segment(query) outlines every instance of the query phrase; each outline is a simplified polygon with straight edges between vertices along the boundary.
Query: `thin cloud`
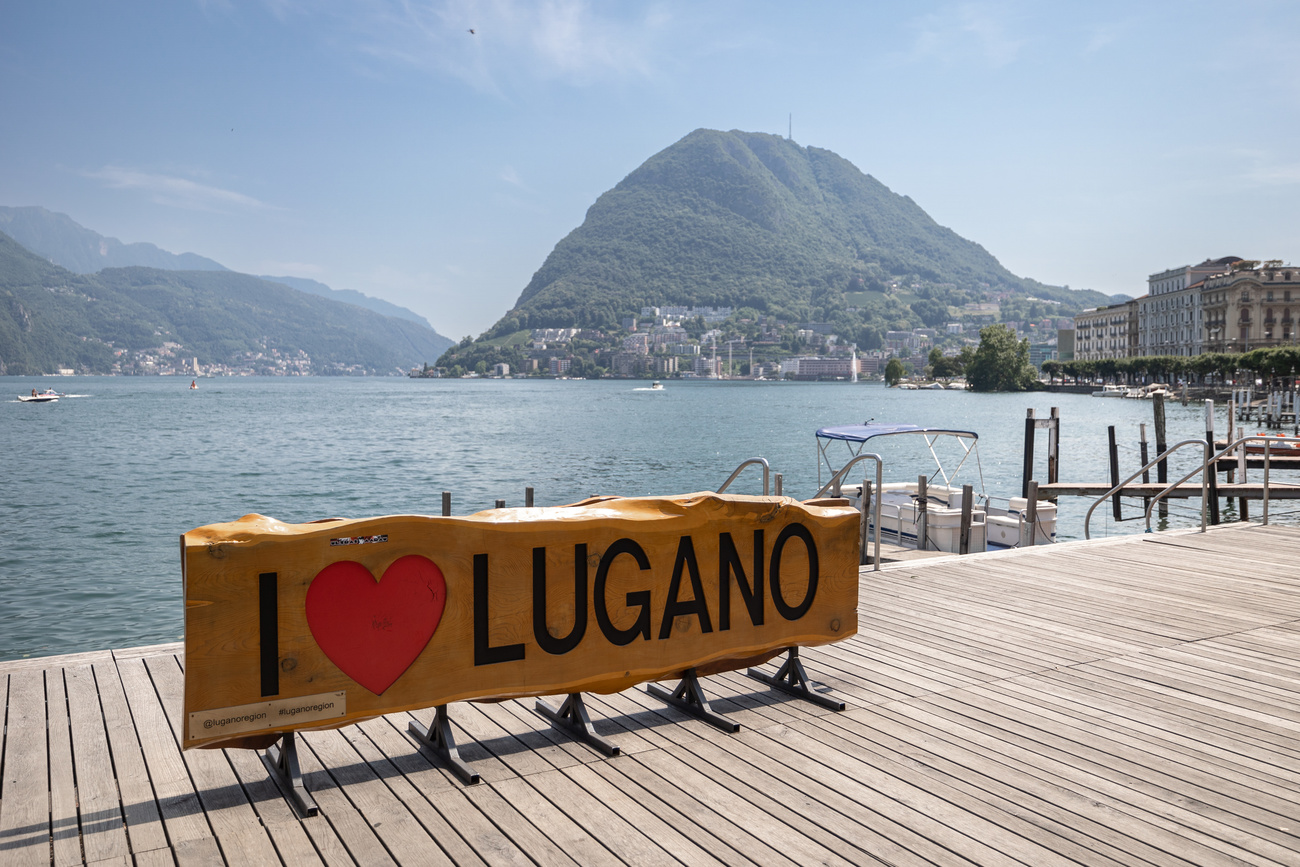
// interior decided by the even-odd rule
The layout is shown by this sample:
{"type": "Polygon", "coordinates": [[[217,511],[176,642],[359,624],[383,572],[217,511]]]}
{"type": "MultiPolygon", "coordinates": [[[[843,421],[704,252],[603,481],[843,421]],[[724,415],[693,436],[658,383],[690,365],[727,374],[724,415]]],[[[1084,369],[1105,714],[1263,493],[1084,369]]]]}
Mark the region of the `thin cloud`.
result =
{"type": "Polygon", "coordinates": [[[914,62],[938,62],[948,63],[968,58],[973,54],[990,67],[1003,67],[1015,61],[1027,40],[1012,35],[1010,17],[1003,5],[986,3],[963,3],[948,6],[917,19],[914,23],[917,34],[908,56],[914,62]]]}
{"type": "Polygon", "coordinates": [[[499,174],[499,179],[521,189],[528,189],[513,167],[508,165],[503,168],[499,174]]]}
{"type": "Polygon", "coordinates": [[[505,0],[382,0],[358,6],[346,13],[319,16],[340,28],[335,38],[362,56],[380,62],[413,67],[461,79],[482,92],[505,94],[514,82],[542,79],[583,86],[614,76],[648,77],[654,73],[658,39],[672,28],[672,15],[657,5],[631,18],[620,18],[609,11],[620,7],[594,6],[585,0],[546,0],[536,3],[505,0]]]}
{"type": "Polygon", "coordinates": [[[213,211],[238,210],[274,210],[274,207],[244,194],[196,182],[186,178],[113,166],[107,166],[101,169],[85,172],[86,176],[100,181],[110,188],[145,192],[155,203],[191,210],[213,211]]]}

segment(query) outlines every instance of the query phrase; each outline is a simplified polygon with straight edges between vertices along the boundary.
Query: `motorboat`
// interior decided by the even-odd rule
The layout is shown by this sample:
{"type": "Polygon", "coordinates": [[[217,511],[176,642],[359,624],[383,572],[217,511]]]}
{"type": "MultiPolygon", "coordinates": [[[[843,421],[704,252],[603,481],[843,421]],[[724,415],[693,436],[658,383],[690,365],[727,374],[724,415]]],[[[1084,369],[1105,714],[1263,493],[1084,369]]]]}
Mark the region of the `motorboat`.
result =
{"type": "Polygon", "coordinates": [[[1264,455],[1266,451],[1265,438],[1267,441],[1267,451],[1270,456],[1285,456],[1291,458],[1300,456],[1300,437],[1290,436],[1283,434],[1267,434],[1262,432],[1255,435],[1263,439],[1252,439],[1242,444],[1242,448],[1246,454],[1255,455],[1264,455]]]}
{"type": "Polygon", "coordinates": [[[1125,398],[1128,394],[1129,389],[1126,385],[1112,384],[1104,384],[1101,390],[1092,392],[1092,397],[1115,398],[1125,398]]]}
{"type": "Polygon", "coordinates": [[[66,395],[64,395],[51,389],[47,389],[42,392],[37,393],[34,389],[31,395],[19,395],[18,400],[22,402],[36,402],[40,403],[47,402],[57,402],[58,398],[66,395]]]}
{"type": "Polygon", "coordinates": [[[1160,383],[1153,383],[1143,386],[1129,389],[1124,396],[1131,399],[1152,399],[1157,395],[1164,397],[1169,397],[1173,394],[1168,384],[1160,383]]]}
{"type": "MultiPolygon", "coordinates": [[[[964,491],[961,476],[963,469],[978,482],[971,485],[969,553],[1056,542],[1056,504],[1039,500],[1032,517],[1025,497],[993,498],[985,494],[978,452],[978,435],[972,431],[930,428],[909,424],[869,423],[825,427],[816,431],[819,461],[818,474],[819,487],[825,472],[831,476],[818,495],[838,492],[862,509],[862,478],[871,476],[873,459],[880,461],[882,482],[879,497],[880,533],[882,540],[923,550],[959,553],[964,491]],[[884,481],[884,470],[921,457],[927,451],[935,469],[926,474],[924,499],[919,476],[912,481],[884,481]],[[869,442],[887,452],[888,458],[865,449],[869,442]]],[[[872,492],[866,504],[868,532],[874,534],[876,493],[872,492]]]]}
{"type": "Polygon", "coordinates": [[[651,390],[663,390],[664,388],[663,384],[659,381],[653,381],[650,387],[651,390]]]}

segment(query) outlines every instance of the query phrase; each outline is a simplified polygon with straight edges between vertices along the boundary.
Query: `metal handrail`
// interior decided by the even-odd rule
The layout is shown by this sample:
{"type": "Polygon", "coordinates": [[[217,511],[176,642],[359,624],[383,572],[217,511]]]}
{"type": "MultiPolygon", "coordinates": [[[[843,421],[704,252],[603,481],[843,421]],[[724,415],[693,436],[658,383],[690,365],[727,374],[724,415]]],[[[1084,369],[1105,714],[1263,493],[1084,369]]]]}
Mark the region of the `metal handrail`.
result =
{"type": "MultiPolygon", "coordinates": [[[[1095,501],[1085,515],[1084,529],[1085,539],[1090,539],[1090,519],[1093,512],[1097,507],[1123,489],[1127,484],[1165,459],[1174,452],[1187,445],[1197,445],[1206,449],[1208,454],[1209,445],[1203,440],[1185,440],[1171,446],[1143,466],[1129,477],[1113,487],[1095,501]]],[[[1202,518],[1204,527],[1204,503],[1207,496],[1208,482],[1203,478],[1202,518]]]]}
{"type": "Polygon", "coordinates": [[[716,493],[722,494],[747,466],[754,465],[761,465],[763,469],[763,495],[767,496],[769,492],[770,465],[766,459],[761,457],[753,457],[742,462],[731,474],[721,486],[716,489],[716,493]]]}
{"type": "Polygon", "coordinates": [[[1269,516],[1269,488],[1271,457],[1270,440],[1268,434],[1253,434],[1240,437],[1227,445],[1217,453],[1211,454],[1209,444],[1202,441],[1206,448],[1206,457],[1201,467],[1193,470],[1181,479],[1168,486],[1153,497],[1146,511],[1146,524],[1147,532],[1151,532],[1151,510],[1157,502],[1164,497],[1180,484],[1199,472],[1203,472],[1202,519],[1202,533],[1206,528],[1205,507],[1208,496],[1208,474],[1212,465],[1249,441],[1259,440],[1264,442],[1264,472],[1262,506],[1262,523],[1267,527],[1269,516]]]}
{"type": "MultiPolygon", "coordinates": [[[[880,571],[881,567],[880,549],[881,525],[881,506],[883,498],[882,484],[883,480],[883,460],[879,455],[871,453],[857,455],[833,475],[828,483],[815,494],[813,500],[822,497],[829,491],[833,491],[833,495],[838,497],[841,491],[841,487],[849,469],[858,463],[867,460],[875,461],[876,477],[873,496],[874,506],[874,544],[873,571],[880,571]]],[[[860,503],[860,517],[863,532],[870,525],[867,520],[867,504],[864,490],[860,503]]],[[[865,539],[860,531],[860,544],[865,547],[865,539]]]]}

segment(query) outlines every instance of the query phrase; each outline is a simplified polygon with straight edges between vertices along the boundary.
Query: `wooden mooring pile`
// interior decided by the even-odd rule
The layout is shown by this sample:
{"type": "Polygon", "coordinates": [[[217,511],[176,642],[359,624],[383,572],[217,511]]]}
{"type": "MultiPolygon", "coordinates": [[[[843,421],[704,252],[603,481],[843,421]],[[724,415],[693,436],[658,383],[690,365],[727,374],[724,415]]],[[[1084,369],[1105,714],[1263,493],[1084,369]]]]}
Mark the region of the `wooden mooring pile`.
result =
{"type": "Polygon", "coordinates": [[[1059,410],[1053,406],[1047,419],[1037,419],[1032,408],[1027,411],[1021,495],[1054,501],[1061,496],[1080,496],[1097,500],[1110,497],[1112,520],[1123,521],[1122,498],[1142,499],[1144,515],[1152,499],[1159,498],[1156,507],[1159,518],[1168,517],[1167,499],[1205,499],[1207,524],[1220,524],[1222,499],[1234,499],[1240,520],[1249,520],[1250,500],[1262,501],[1264,518],[1267,523],[1269,500],[1300,499],[1300,485],[1270,479],[1270,470],[1300,470],[1300,449],[1291,441],[1278,439],[1264,449],[1263,435],[1244,432],[1239,424],[1253,418],[1265,427],[1279,428],[1288,420],[1295,425],[1296,392],[1275,391],[1258,400],[1249,389],[1242,389],[1229,404],[1227,439],[1217,439],[1214,427],[1214,401],[1205,399],[1205,440],[1188,440],[1169,446],[1163,395],[1152,396],[1154,442],[1148,439],[1147,424],[1140,425],[1139,455],[1141,470],[1122,480],[1115,425],[1108,426],[1108,454],[1109,476],[1108,481],[1061,482],[1059,478],[1059,410]],[[1207,443],[1214,454],[1213,469],[1202,482],[1198,473],[1171,485],[1167,454],[1182,448],[1198,449],[1202,456],[1207,443]],[[1047,429],[1047,482],[1034,480],[1036,431],[1047,429]],[[1250,469],[1263,469],[1261,481],[1249,482],[1245,473],[1250,469]],[[1241,443],[1242,437],[1254,437],[1250,446],[1241,443]],[[1233,443],[1239,443],[1231,452],[1226,451],[1233,443]]]}

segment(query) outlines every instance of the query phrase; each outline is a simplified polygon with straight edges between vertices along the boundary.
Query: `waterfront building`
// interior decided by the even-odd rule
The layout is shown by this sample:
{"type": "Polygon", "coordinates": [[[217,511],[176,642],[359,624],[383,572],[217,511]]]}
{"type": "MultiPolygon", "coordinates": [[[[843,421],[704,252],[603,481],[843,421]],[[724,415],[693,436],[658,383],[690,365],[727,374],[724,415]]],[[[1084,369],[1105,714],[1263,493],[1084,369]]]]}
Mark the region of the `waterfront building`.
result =
{"type": "Polygon", "coordinates": [[[1278,259],[1262,263],[1237,260],[1229,271],[1205,279],[1201,289],[1205,319],[1204,351],[1235,353],[1253,349],[1296,344],[1296,320],[1300,315],[1300,268],[1282,264],[1278,259]]]}
{"type": "Polygon", "coordinates": [[[1164,355],[1197,356],[1203,351],[1205,330],[1202,287],[1206,278],[1227,272],[1240,258],[1231,256],[1212,260],[1208,259],[1197,265],[1186,265],[1151,274],[1148,279],[1148,294],[1137,301],[1137,342],[1135,356],[1159,356],[1164,355]]]}
{"type": "Polygon", "coordinates": [[[1080,313],[1074,318],[1075,328],[1074,355],[1077,360],[1091,361],[1124,358],[1129,356],[1129,327],[1130,311],[1137,302],[1129,301],[1080,313]]]}

